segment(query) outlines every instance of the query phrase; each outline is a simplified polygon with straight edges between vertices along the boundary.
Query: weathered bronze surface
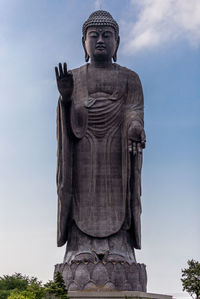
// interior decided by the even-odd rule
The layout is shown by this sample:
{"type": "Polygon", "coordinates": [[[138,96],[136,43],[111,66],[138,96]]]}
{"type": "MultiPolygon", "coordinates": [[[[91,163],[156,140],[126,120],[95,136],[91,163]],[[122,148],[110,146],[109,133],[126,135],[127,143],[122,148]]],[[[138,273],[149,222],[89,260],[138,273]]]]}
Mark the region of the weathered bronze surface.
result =
{"type": "Polygon", "coordinates": [[[58,163],[57,174],[58,208],[58,246],[62,246],[67,242],[66,252],[63,264],[57,265],[55,269],[63,274],[67,287],[72,290],[88,289],[90,284],[94,287],[100,284],[101,287],[110,285],[111,289],[146,291],[146,273],[145,266],[136,263],[134,248],[141,249],[141,229],[140,225],[141,205],[140,199],[141,193],[142,150],[145,146],[145,137],[143,115],[143,95],[140,80],[136,73],[115,63],[117,59],[117,51],[119,44],[119,26],[108,12],[98,11],[92,14],[83,26],[83,45],[85,52],[85,60],[90,62],[77,69],[68,72],[66,63],[55,68],[58,88],[60,95],[57,112],[58,163]],[[98,278],[107,275],[107,282],[101,285],[98,278]],[[96,272],[96,281],[93,277],[94,267],[96,272]],[[120,275],[124,270],[124,279],[120,275]],[[83,266],[76,268],[77,263],[83,266]],[[98,264],[98,268],[91,266],[98,264]],[[114,264],[113,268],[108,266],[114,264]]]}

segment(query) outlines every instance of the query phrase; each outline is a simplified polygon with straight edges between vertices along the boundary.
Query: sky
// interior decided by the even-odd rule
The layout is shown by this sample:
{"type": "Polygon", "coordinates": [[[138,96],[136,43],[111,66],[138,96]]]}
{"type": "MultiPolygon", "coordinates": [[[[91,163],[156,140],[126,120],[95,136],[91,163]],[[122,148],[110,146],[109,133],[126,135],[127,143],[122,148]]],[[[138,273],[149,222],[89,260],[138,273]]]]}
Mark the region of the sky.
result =
{"type": "Polygon", "coordinates": [[[136,250],[137,261],[146,264],[148,276],[148,292],[167,294],[172,294],[175,298],[188,297],[187,293],[182,293],[181,270],[186,267],[188,259],[200,260],[200,222],[199,218],[200,202],[199,180],[200,164],[200,86],[199,82],[200,72],[200,0],[104,0],[100,1],[84,0],[36,0],[32,1],[22,0],[0,0],[0,132],[1,136],[0,157],[0,276],[17,272],[37,277],[44,282],[52,279],[55,264],[62,262],[66,246],[56,248],[57,195],[56,190],[56,110],[58,95],[53,67],[60,62],[67,62],[68,68],[72,69],[84,64],[84,54],[81,43],[81,28],[83,23],[94,10],[101,9],[108,10],[119,23],[121,40],[117,63],[136,71],[140,77],[143,87],[145,102],[145,127],[147,138],[147,144],[144,154],[142,181],[142,250],[136,250]]]}

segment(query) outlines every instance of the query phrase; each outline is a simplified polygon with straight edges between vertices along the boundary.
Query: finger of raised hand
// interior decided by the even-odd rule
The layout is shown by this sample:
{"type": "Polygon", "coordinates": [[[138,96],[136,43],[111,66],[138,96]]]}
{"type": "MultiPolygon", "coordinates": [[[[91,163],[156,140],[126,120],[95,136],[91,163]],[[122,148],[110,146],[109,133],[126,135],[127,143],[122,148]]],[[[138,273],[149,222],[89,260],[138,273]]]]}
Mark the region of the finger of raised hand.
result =
{"type": "Polygon", "coordinates": [[[141,141],[145,142],[146,140],[146,135],[144,129],[143,129],[141,133],[141,141]]]}
{"type": "Polygon", "coordinates": [[[64,77],[63,76],[63,72],[62,65],[60,62],[59,64],[60,78],[64,77]]]}
{"type": "Polygon", "coordinates": [[[70,69],[67,73],[67,75],[73,77],[73,74],[71,70],[70,69]]]}
{"type": "Polygon", "coordinates": [[[142,153],[142,148],[141,143],[138,143],[137,145],[137,149],[138,153],[142,153]]]}
{"type": "Polygon", "coordinates": [[[136,142],[133,142],[133,146],[132,144],[133,148],[133,155],[136,155],[137,153],[137,146],[136,142]]]}
{"type": "Polygon", "coordinates": [[[59,78],[59,74],[58,69],[59,68],[55,67],[55,72],[57,81],[59,78]]]}
{"type": "Polygon", "coordinates": [[[64,75],[67,75],[67,66],[66,61],[63,66],[64,71],[64,75]]]}
{"type": "Polygon", "coordinates": [[[141,143],[142,148],[144,149],[146,145],[146,140],[142,140],[141,143]]]}
{"type": "Polygon", "coordinates": [[[128,149],[130,153],[133,151],[132,145],[132,141],[130,139],[128,142],[128,149]]]}

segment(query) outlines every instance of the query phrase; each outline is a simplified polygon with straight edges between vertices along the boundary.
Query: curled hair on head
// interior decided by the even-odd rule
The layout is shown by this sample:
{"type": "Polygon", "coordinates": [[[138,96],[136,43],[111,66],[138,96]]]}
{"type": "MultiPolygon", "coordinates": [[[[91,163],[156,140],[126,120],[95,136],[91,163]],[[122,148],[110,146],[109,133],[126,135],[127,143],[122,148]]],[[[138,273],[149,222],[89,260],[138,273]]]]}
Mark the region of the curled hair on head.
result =
{"type": "Polygon", "coordinates": [[[86,33],[88,28],[94,26],[109,26],[113,28],[115,32],[115,37],[117,41],[119,34],[119,27],[117,23],[113,18],[109,12],[101,10],[99,10],[92,13],[83,25],[82,28],[82,33],[85,40],[86,38],[86,33]]]}

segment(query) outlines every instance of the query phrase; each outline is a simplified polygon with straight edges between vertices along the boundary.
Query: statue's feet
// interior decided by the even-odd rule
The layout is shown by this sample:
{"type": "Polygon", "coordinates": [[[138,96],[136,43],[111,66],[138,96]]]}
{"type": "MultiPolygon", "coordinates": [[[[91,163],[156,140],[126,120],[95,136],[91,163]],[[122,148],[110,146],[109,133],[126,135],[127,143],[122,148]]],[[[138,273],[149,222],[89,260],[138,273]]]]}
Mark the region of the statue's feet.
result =
{"type": "Polygon", "coordinates": [[[93,252],[83,253],[78,254],[73,258],[72,262],[79,263],[83,262],[84,263],[88,263],[90,262],[95,264],[99,262],[105,263],[109,262],[116,263],[126,263],[127,261],[125,257],[121,255],[115,254],[111,254],[108,252],[107,252],[100,254],[95,253],[97,252],[91,251],[93,252]]]}
{"type": "Polygon", "coordinates": [[[126,261],[125,257],[120,255],[115,254],[111,254],[107,253],[109,254],[105,254],[103,260],[103,262],[107,263],[108,262],[116,263],[118,262],[123,263],[127,262],[126,261]]]}
{"type": "Polygon", "coordinates": [[[86,263],[90,262],[92,263],[96,263],[98,262],[98,258],[96,254],[93,252],[91,253],[81,253],[75,256],[73,260],[72,259],[72,264],[73,262],[77,263],[81,263],[82,262],[86,263]]]}

